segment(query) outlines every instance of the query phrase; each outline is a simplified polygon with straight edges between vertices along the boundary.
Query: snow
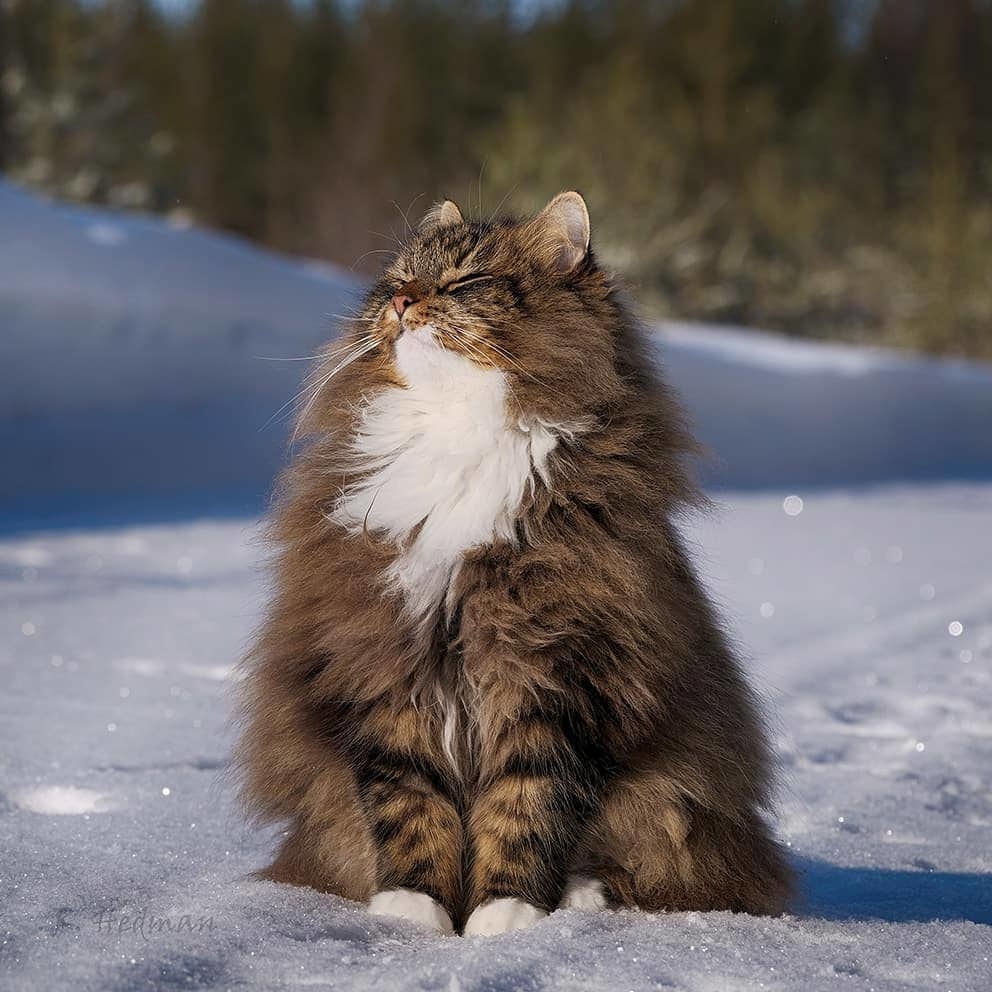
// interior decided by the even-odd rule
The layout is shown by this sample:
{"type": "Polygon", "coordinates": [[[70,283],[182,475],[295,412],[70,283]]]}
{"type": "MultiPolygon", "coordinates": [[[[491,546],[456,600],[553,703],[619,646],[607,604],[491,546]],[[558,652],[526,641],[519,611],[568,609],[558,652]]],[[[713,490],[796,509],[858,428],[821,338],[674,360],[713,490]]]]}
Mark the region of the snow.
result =
{"type": "Polygon", "coordinates": [[[684,396],[699,433],[712,455],[704,466],[707,480],[722,487],[829,486],[900,481],[990,478],[992,470],[992,367],[955,360],[926,358],[836,343],[805,342],[754,331],[668,324],[658,328],[661,361],[684,396]]]}
{"type": "Polygon", "coordinates": [[[781,493],[724,494],[718,511],[689,525],[709,583],[748,652],[750,671],[769,698],[783,773],[779,829],[805,874],[803,905],[779,921],[720,914],[557,913],[528,930],[487,939],[443,938],[317,893],[246,879],[272,851],[272,833],[253,834],[243,825],[224,774],[233,740],[231,667],[249,636],[266,590],[256,522],[219,520],[21,534],[0,541],[0,752],[3,756],[0,813],[0,875],[4,880],[4,989],[203,988],[467,989],[919,989],[988,990],[992,949],[992,580],[991,485],[961,484],[804,493],[802,513],[786,514],[781,493]],[[164,932],[184,916],[213,921],[209,930],[164,932]],[[143,911],[145,933],[130,926],[143,911]]]}
{"type": "Polygon", "coordinates": [[[234,802],[229,776],[235,669],[266,599],[265,555],[256,513],[282,453],[286,429],[256,430],[291,395],[304,365],[252,359],[307,355],[328,331],[321,313],[342,312],[357,286],[348,276],[260,253],[236,241],[147,221],[49,205],[0,184],[0,256],[0,742],[0,990],[262,989],[587,990],[942,990],[985,992],[992,986],[992,436],[989,369],[849,348],[786,342],[768,335],[667,325],[659,330],[662,357],[716,453],[717,509],[684,525],[705,576],[768,703],[782,772],[779,829],[803,875],[803,900],[777,921],[725,914],[559,911],[527,930],[473,940],[431,934],[332,897],[248,878],[274,850],[274,831],[249,831],[234,802]]]}
{"type": "Polygon", "coordinates": [[[15,805],[22,809],[35,813],[53,815],[80,815],[103,810],[106,797],[101,793],[72,786],[43,786],[24,790],[12,796],[15,805]]]}
{"type": "Polygon", "coordinates": [[[0,473],[0,509],[8,519],[94,518],[114,520],[124,511],[147,518],[186,512],[191,508],[259,509],[285,450],[288,414],[270,419],[295,392],[305,363],[287,360],[309,355],[332,334],[333,315],[347,315],[361,286],[352,276],[316,262],[304,265],[250,247],[237,239],[128,216],[47,203],[0,181],[0,451],[17,463],[17,471],[0,473]]]}

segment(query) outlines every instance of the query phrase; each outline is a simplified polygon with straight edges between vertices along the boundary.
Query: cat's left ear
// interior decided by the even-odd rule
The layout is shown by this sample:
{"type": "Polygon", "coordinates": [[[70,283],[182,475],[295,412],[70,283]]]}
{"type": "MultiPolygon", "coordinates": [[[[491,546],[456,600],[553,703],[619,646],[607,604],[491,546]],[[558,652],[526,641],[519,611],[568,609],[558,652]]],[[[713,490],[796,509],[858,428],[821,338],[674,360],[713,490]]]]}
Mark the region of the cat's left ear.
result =
{"type": "Polygon", "coordinates": [[[434,204],[423,217],[419,225],[419,230],[425,230],[434,227],[446,227],[464,223],[464,219],[460,209],[453,201],[447,199],[442,202],[434,204]]]}
{"type": "Polygon", "coordinates": [[[566,273],[572,271],[585,257],[589,250],[590,234],[589,214],[583,197],[575,191],[567,191],[556,195],[528,226],[536,240],[539,249],[559,272],[566,273]]]}

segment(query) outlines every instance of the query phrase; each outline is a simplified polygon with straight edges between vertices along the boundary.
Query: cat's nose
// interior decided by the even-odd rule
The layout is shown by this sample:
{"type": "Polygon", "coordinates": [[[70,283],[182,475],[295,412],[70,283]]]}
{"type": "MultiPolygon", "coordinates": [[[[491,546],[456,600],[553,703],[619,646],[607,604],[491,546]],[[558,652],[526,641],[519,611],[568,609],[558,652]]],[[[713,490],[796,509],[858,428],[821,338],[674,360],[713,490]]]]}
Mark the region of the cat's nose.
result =
{"type": "Polygon", "coordinates": [[[399,293],[393,296],[392,301],[395,310],[398,316],[402,317],[406,308],[415,302],[415,299],[409,295],[403,293],[399,293]]]}

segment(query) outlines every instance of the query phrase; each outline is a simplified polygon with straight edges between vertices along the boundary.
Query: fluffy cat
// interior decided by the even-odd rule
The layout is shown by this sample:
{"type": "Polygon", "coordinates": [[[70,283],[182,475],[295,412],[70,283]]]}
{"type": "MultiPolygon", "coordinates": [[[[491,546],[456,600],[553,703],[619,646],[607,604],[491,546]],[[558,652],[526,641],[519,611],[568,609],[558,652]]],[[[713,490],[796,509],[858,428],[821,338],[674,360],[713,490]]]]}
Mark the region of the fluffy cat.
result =
{"type": "Polygon", "coordinates": [[[263,876],[367,902],[373,912],[406,917],[442,931],[485,935],[530,925],[559,906],[780,913],[790,896],[791,872],[763,817],[769,801],[770,757],[755,702],[694,571],[672,518],[699,499],[683,464],[693,445],[673,398],[649,363],[640,331],[589,248],[589,219],[581,196],[560,194],[534,219],[467,221],[450,200],[432,209],[369,293],[361,315],[324,360],[298,428],[310,441],[285,474],[272,526],[278,550],[272,606],[247,665],[244,734],[239,751],[246,802],[259,818],[288,824],[280,852],[263,876]]]}

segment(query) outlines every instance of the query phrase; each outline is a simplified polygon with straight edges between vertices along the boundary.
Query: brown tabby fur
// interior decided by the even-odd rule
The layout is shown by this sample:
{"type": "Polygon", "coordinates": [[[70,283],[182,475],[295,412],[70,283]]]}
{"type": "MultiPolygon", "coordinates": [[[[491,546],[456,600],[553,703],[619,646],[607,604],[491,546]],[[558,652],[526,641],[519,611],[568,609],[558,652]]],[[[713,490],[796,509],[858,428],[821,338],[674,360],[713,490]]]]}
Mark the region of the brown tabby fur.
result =
{"type": "MultiPolygon", "coordinates": [[[[696,576],[673,519],[700,500],[683,465],[693,446],[676,403],[648,360],[640,331],[590,251],[562,262],[561,237],[546,220],[465,222],[449,203],[430,214],[369,294],[361,317],[343,340],[354,344],[371,331],[377,344],[319,390],[300,424],[310,443],[285,474],[272,528],[279,553],[269,617],[248,661],[245,731],[239,752],[246,802],[259,817],[289,825],[280,852],[263,876],[364,901],[382,889],[405,887],[432,894],[460,926],[474,908],[492,898],[514,895],[548,911],[555,908],[571,871],[601,878],[613,904],[656,910],[728,910],[777,915],[790,897],[791,873],[764,820],[770,788],[769,754],[755,701],[696,576]],[[443,610],[424,628],[406,616],[400,596],[385,591],[380,578],[399,550],[370,527],[356,536],[328,519],[338,493],[356,479],[348,448],[365,398],[402,381],[392,361],[396,322],[387,320],[393,293],[411,291],[424,322],[474,328],[474,347],[452,331],[444,345],[507,372],[517,413],[588,425],[582,433],[562,438],[550,459],[550,487],[537,477],[519,512],[516,543],[498,539],[467,552],[443,610]],[[459,775],[442,751],[442,712],[434,694],[440,686],[459,702],[459,775]],[[449,282],[474,277],[459,293],[446,291],[449,282]]],[[[329,372],[341,359],[337,352],[321,368],[329,372]]]]}

